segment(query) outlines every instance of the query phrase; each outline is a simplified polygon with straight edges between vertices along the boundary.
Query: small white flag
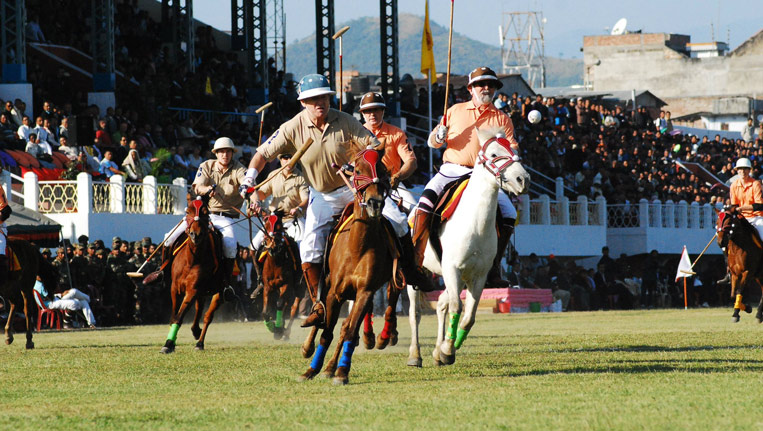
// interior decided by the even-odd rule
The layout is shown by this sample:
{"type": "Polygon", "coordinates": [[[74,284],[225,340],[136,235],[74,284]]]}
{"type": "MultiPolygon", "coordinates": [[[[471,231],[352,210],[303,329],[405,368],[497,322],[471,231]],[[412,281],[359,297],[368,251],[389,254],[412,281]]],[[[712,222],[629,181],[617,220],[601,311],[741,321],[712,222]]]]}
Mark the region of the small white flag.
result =
{"type": "Polygon", "coordinates": [[[684,246],[680,261],[677,269],[676,278],[676,282],[681,278],[690,277],[696,273],[692,271],[692,267],[686,247],[684,246]]]}

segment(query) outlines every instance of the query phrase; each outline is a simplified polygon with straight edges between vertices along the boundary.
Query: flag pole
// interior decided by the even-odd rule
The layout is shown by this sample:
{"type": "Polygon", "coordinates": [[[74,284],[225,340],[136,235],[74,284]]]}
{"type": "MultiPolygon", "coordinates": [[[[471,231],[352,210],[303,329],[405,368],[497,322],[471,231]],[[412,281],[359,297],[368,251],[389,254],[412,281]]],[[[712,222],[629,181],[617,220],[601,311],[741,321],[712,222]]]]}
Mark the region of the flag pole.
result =
{"type": "Polygon", "coordinates": [[[683,277],[684,290],[684,294],[685,310],[689,309],[688,308],[687,290],[686,281],[687,277],[683,277]]]}
{"type": "MultiPolygon", "coordinates": [[[[428,84],[428,129],[426,130],[431,130],[433,128],[432,107],[432,96],[431,73],[431,68],[427,70],[428,84]]],[[[429,179],[433,178],[433,149],[429,146],[429,179]]]]}

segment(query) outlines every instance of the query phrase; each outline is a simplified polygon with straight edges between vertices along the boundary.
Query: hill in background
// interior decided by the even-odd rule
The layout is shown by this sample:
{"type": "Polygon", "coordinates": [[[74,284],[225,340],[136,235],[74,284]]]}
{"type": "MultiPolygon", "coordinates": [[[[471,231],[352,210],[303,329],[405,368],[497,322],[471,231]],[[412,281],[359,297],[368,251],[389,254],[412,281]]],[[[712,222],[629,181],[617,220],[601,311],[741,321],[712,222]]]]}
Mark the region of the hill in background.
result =
{"type": "MultiPolygon", "coordinates": [[[[347,24],[352,28],[344,35],[344,70],[357,70],[362,73],[379,74],[381,68],[379,17],[364,17],[335,26],[340,28],[347,24]]],[[[500,73],[501,67],[500,48],[476,41],[454,31],[453,38],[451,73],[461,75],[466,74],[476,67],[486,65],[500,73]]],[[[400,74],[410,73],[416,79],[422,76],[420,72],[421,40],[423,25],[423,17],[410,14],[400,14],[398,40],[399,46],[400,74]]],[[[546,86],[564,86],[583,83],[583,74],[582,59],[560,59],[546,56],[546,86]]],[[[287,71],[292,72],[297,80],[303,75],[315,72],[315,34],[287,46],[287,71]]],[[[438,73],[445,73],[447,64],[448,29],[430,21],[434,41],[435,59],[438,73]]]]}

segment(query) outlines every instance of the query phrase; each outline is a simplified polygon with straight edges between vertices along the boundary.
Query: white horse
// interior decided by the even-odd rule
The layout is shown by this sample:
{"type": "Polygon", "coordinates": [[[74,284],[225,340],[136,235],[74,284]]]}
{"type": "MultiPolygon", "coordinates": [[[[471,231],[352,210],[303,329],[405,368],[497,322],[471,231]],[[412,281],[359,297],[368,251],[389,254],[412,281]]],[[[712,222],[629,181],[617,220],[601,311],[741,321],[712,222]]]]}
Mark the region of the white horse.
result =
{"type": "MultiPolygon", "coordinates": [[[[506,192],[519,195],[527,192],[530,184],[530,176],[519,162],[519,158],[510,147],[501,129],[488,129],[477,132],[482,146],[468,184],[453,215],[444,225],[438,235],[442,246],[442,261],[439,260],[430,242],[425,253],[423,265],[434,273],[442,275],[446,288],[439,297],[437,306],[438,328],[436,345],[432,355],[439,366],[455,363],[455,350],[460,347],[474,323],[476,310],[490,269],[497,251],[496,212],[499,188],[506,192]],[[463,316],[460,292],[466,287],[466,305],[463,316]],[[449,321],[446,323],[446,312],[450,312],[449,321]]],[[[418,326],[420,319],[418,303],[419,293],[408,286],[410,305],[409,316],[412,334],[408,365],[421,367],[422,363],[418,337],[418,326]]]]}

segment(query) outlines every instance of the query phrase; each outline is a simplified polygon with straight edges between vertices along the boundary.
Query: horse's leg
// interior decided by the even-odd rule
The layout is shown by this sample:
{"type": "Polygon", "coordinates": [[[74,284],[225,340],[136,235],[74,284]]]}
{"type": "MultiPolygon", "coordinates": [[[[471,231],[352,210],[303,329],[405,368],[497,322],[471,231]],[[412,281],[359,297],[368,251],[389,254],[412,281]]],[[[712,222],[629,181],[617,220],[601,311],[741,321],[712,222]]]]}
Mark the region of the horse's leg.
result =
{"type": "Polygon", "coordinates": [[[456,349],[460,348],[467,336],[475,321],[477,307],[479,303],[482,291],[486,281],[487,277],[484,277],[474,281],[474,284],[466,287],[466,298],[463,315],[460,321],[454,345],[456,349]]]}
{"type": "Polygon", "coordinates": [[[371,307],[368,312],[364,315],[363,319],[363,337],[364,345],[366,349],[373,349],[376,344],[373,325],[373,307],[371,307]]]}
{"type": "Polygon", "coordinates": [[[195,304],[195,310],[194,319],[191,328],[191,330],[195,340],[199,340],[201,335],[200,321],[204,307],[205,302],[203,298],[199,296],[195,304]]]}
{"type": "Polygon", "coordinates": [[[35,303],[31,292],[22,290],[22,294],[24,303],[24,310],[26,325],[26,349],[34,349],[33,334],[33,316],[32,307],[35,303]]]}
{"type": "Polygon", "coordinates": [[[411,343],[409,349],[409,356],[407,366],[422,367],[422,360],[420,352],[419,337],[419,331],[418,331],[421,318],[419,307],[418,308],[419,296],[418,291],[414,290],[412,286],[407,286],[407,291],[409,298],[409,322],[411,330],[411,343]]]}
{"type": "MultiPolygon", "coordinates": [[[[443,275],[446,287],[445,293],[446,295],[447,308],[449,312],[447,329],[444,338],[439,347],[440,352],[439,354],[440,360],[443,364],[448,365],[454,363],[456,351],[455,344],[457,333],[457,329],[461,315],[462,309],[462,304],[460,299],[461,281],[460,275],[454,267],[447,270],[443,269],[443,275]]],[[[443,324],[445,315],[443,311],[443,324]]]]}
{"type": "Polygon", "coordinates": [[[279,297],[276,303],[276,316],[274,324],[274,329],[273,333],[274,339],[279,340],[283,337],[284,333],[284,315],[288,306],[287,296],[287,292],[285,287],[281,287],[279,290],[279,297]]]}
{"type": "Polygon", "coordinates": [[[440,294],[436,307],[436,312],[438,321],[436,343],[432,354],[436,365],[443,365],[440,358],[440,347],[442,344],[445,336],[446,326],[445,320],[448,309],[448,299],[449,297],[447,289],[440,294]]]}
{"type": "Polygon", "coordinates": [[[12,323],[15,310],[15,302],[9,299],[9,304],[10,304],[9,308],[7,321],[5,327],[5,344],[10,345],[14,340],[12,323]]]}
{"type": "Polygon", "coordinates": [[[356,302],[352,312],[347,320],[349,324],[344,327],[342,333],[342,353],[333,382],[336,385],[346,385],[349,381],[348,377],[351,367],[352,357],[358,336],[360,327],[360,322],[364,314],[371,311],[372,307],[372,302],[373,290],[364,290],[356,294],[356,302]]]}
{"type": "MultiPolygon", "coordinates": [[[[208,309],[204,317],[204,326],[195,348],[197,350],[204,350],[204,343],[208,328],[213,319],[215,311],[218,308],[221,301],[221,297],[220,293],[216,293],[218,294],[213,295],[208,309]]],[[[204,300],[200,299],[196,302],[203,304],[204,300]]]]}
{"type": "Polygon", "coordinates": [[[388,302],[388,306],[385,312],[385,322],[384,327],[377,339],[377,346],[380,350],[385,348],[389,344],[396,345],[398,336],[397,328],[396,307],[401,291],[393,286],[389,286],[387,294],[388,302]]]}
{"type": "MultiPolygon", "coordinates": [[[[165,343],[160,352],[165,354],[174,352],[176,344],[177,334],[188,308],[197,298],[189,292],[186,292],[178,309],[171,318],[170,324],[170,330],[165,343]]],[[[177,304],[178,298],[173,298],[173,303],[177,304]]]]}
{"type": "MultiPolygon", "coordinates": [[[[312,379],[319,373],[323,365],[326,353],[333,339],[333,332],[338,319],[341,306],[341,302],[336,298],[334,294],[330,291],[327,296],[326,303],[326,327],[322,332],[318,348],[316,350],[308,370],[299,377],[297,381],[303,381],[312,379]]],[[[308,337],[312,336],[314,339],[314,333],[318,329],[314,329],[308,337]]],[[[303,345],[303,356],[305,353],[305,345],[303,345]]]]}
{"type": "Polygon", "coordinates": [[[313,326],[305,340],[301,348],[301,353],[304,358],[309,358],[313,354],[315,350],[315,346],[314,341],[317,334],[318,328],[315,326],[313,326]]]}
{"type": "Polygon", "coordinates": [[[284,330],[283,340],[285,341],[289,340],[290,335],[290,331],[294,321],[298,313],[299,305],[301,298],[295,295],[295,297],[292,303],[290,310],[289,320],[288,324],[284,330]]]}
{"type": "Polygon", "coordinates": [[[732,322],[735,323],[739,322],[740,318],[740,310],[744,310],[749,312],[746,308],[743,302],[742,295],[744,287],[748,281],[749,271],[744,271],[739,275],[732,275],[732,297],[735,298],[734,309],[732,316],[732,322]]]}
{"type": "MultiPolygon", "coordinates": [[[[321,377],[328,378],[334,378],[336,370],[339,359],[345,339],[345,335],[347,331],[352,313],[350,311],[350,316],[344,319],[342,327],[340,331],[340,337],[336,346],[335,351],[328,363],[326,365],[321,377]]],[[[365,314],[370,316],[370,313],[365,314]]]]}

